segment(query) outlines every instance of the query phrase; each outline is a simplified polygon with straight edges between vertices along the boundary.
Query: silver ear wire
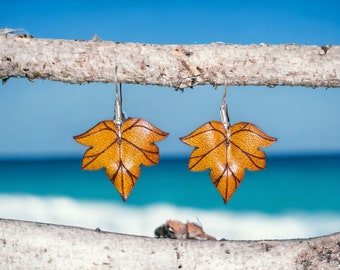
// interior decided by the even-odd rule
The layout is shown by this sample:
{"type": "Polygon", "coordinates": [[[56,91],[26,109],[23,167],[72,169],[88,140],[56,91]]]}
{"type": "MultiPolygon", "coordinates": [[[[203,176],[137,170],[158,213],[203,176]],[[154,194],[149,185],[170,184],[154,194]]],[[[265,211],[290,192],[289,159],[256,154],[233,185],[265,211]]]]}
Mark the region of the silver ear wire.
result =
{"type": "Polygon", "coordinates": [[[118,143],[121,144],[122,142],[122,138],[121,129],[123,122],[125,119],[122,109],[122,86],[120,82],[118,88],[118,83],[117,72],[118,68],[116,65],[115,71],[116,91],[116,97],[114,109],[114,118],[113,122],[117,125],[118,143]]]}
{"type": "Polygon", "coordinates": [[[116,97],[114,109],[114,121],[117,125],[121,125],[123,123],[124,119],[124,115],[122,109],[122,87],[121,83],[119,83],[118,84],[117,72],[118,68],[116,65],[115,72],[116,91],[116,97]],[[119,86],[117,85],[119,84],[119,86]]]}
{"type": "Polygon", "coordinates": [[[221,120],[227,131],[230,126],[230,122],[228,114],[228,108],[226,103],[227,85],[227,80],[225,72],[223,70],[224,82],[225,82],[224,87],[224,92],[220,109],[220,114],[221,120]]]}

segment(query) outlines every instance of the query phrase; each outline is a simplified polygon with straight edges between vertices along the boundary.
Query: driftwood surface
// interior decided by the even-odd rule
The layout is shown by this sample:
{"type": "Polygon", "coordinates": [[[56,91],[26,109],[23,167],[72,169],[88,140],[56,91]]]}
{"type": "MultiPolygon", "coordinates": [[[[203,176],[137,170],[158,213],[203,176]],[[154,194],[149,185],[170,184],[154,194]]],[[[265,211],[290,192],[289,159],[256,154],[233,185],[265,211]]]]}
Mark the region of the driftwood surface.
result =
{"type": "Polygon", "coordinates": [[[126,235],[81,228],[12,220],[0,219],[0,269],[181,269],[316,269],[340,269],[340,233],[308,239],[243,241],[233,241],[229,240],[213,241],[159,239],[147,237],[126,235]]]}
{"type": "Polygon", "coordinates": [[[215,86],[224,85],[224,72],[226,75],[228,85],[259,85],[274,86],[279,85],[317,87],[340,87],[340,46],[333,45],[313,46],[288,44],[278,45],[259,44],[247,45],[237,45],[221,43],[182,45],[168,45],[112,42],[95,39],[89,41],[34,38],[27,34],[17,34],[9,29],[0,29],[0,77],[4,82],[11,77],[25,77],[31,80],[38,79],[45,79],[70,83],[82,83],[97,82],[112,83],[116,81],[115,72],[116,66],[118,70],[117,77],[119,82],[123,83],[156,85],[173,87],[177,89],[209,84],[215,86]]]}

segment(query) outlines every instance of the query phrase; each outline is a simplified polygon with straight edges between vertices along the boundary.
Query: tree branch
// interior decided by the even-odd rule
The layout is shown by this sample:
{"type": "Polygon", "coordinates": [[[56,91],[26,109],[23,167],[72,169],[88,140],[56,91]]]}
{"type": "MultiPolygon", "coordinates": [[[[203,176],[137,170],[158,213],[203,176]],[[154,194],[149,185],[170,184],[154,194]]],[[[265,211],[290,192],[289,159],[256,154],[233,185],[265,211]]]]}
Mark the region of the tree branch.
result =
{"type": "Polygon", "coordinates": [[[98,40],[85,41],[73,40],[37,39],[25,34],[14,34],[0,30],[0,78],[5,81],[11,77],[26,77],[31,80],[38,79],[44,79],[72,83],[102,82],[109,83],[115,82],[115,67],[118,66],[118,81],[124,83],[169,86],[178,89],[200,85],[210,84],[215,86],[224,84],[223,72],[226,72],[228,85],[264,85],[269,86],[284,85],[293,86],[300,85],[310,87],[340,87],[340,46],[267,45],[235,45],[220,43],[215,43],[203,45],[163,45],[98,41],[98,40]]]}
{"type": "Polygon", "coordinates": [[[85,229],[80,228],[19,221],[0,219],[0,269],[7,269],[134,269],[235,269],[338,269],[340,265],[340,233],[310,239],[250,241],[212,241],[158,239],[145,237],[125,235],[85,229]]]}

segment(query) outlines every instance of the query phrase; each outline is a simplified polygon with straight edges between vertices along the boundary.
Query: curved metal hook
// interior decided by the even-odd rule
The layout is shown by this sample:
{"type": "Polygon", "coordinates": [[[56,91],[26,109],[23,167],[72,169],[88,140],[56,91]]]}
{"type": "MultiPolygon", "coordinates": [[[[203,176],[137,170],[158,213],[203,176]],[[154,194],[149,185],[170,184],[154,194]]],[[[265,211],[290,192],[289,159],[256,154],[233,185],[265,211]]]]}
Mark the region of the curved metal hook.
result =
{"type": "Polygon", "coordinates": [[[122,85],[123,84],[119,83],[119,88],[118,85],[117,72],[118,68],[116,65],[115,72],[116,91],[116,97],[114,109],[114,121],[117,125],[121,125],[123,123],[124,119],[124,115],[122,109],[122,85]]]}
{"type": "Polygon", "coordinates": [[[230,126],[230,122],[228,114],[228,108],[226,103],[227,85],[227,81],[226,74],[224,71],[223,73],[225,85],[224,83],[224,92],[220,109],[220,114],[221,120],[227,131],[230,126]]]}

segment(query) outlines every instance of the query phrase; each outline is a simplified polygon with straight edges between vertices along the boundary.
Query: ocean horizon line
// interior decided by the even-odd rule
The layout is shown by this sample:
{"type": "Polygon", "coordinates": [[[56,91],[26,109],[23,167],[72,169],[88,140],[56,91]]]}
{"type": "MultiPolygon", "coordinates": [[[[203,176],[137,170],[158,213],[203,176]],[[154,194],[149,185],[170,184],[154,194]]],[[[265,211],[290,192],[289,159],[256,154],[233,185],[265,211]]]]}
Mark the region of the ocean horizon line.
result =
{"type": "MultiPolygon", "coordinates": [[[[268,157],[266,169],[256,172],[246,170],[242,186],[237,190],[228,204],[228,208],[240,211],[251,210],[259,210],[271,213],[276,213],[292,209],[302,209],[313,212],[322,210],[330,210],[339,212],[340,203],[338,193],[340,181],[340,156],[321,155],[268,157]]],[[[68,196],[78,199],[93,199],[113,201],[120,201],[121,197],[105,174],[105,170],[87,171],[81,169],[81,158],[66,158],[18,160],[0,161],[1,182],[0,193],[28,193],[38,195],[61,195],[68,196]]],[[[162,158],[159,164],[151,167],[141,166],[141,174],[128,200],[128,205],[144,205],[156,202],[165,202],[185,206],[193,206],[208,209],[224,209],[226,205],[222,202],[222,198],[214,186],[209,176],[209,171],[195,172],[188,171],[188,158],[178,157],[171,159],[162,158]]]]}

